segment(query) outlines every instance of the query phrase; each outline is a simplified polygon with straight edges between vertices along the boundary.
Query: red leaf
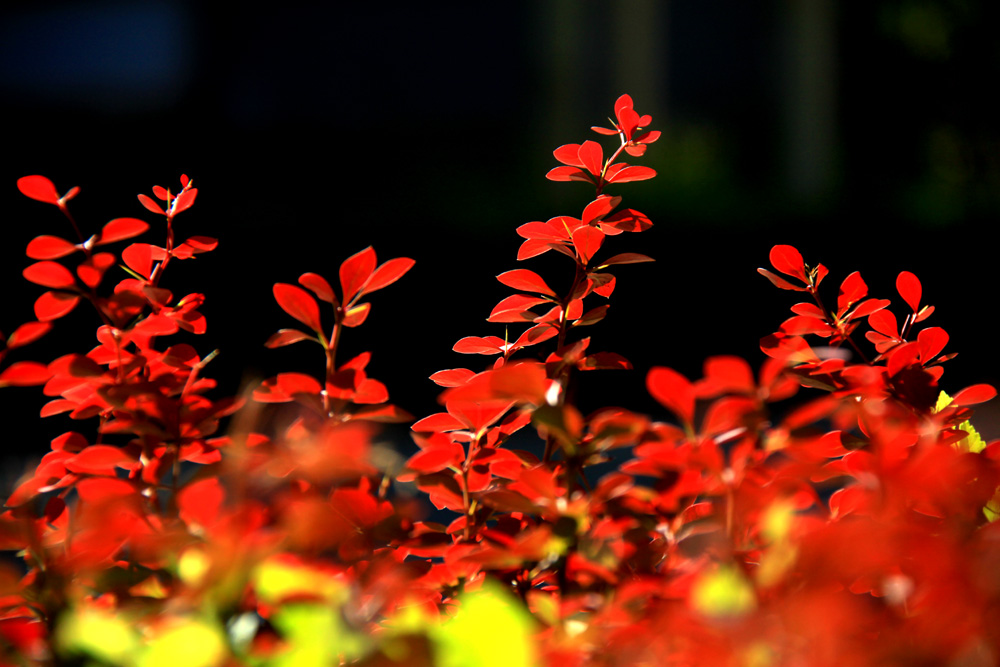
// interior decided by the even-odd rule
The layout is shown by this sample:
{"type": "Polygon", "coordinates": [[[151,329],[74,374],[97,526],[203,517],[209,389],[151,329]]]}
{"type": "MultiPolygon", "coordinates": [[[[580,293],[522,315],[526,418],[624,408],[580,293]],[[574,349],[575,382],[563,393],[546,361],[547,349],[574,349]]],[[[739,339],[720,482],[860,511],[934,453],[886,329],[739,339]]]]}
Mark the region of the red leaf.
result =
{"type": "Polygon", "coordinates": [[[17,182],[17,187],[21,193],[30,198],[46,203],[59,205],[59,195],[53,183],[46,177],[39,175],[32,175],[19,178],[17,182]]]}
{"type": "Polygon", "coordinates": [[[491,322],[509,322],[532,321],[537,315],[528,309],[541,304],[552,303],[548,299],[521,294],[514,294],[502,300],[495,307],[487,319],[491,322]]]}
{"type": "Polygon", "coordinates": [[[457,369],[450,369],[439,371],[431,375],[429,379],[440,386],[449,387],[456,387],[464,385],[475,376],[475,373],[468,369],[461,368],[457,369]]]}
{"type": "Polygon", "coordinates": [[[263,381],[259,387],[253,391],[253,399],[260,402],[286,402],[292,400],[295,396],[300,394],[319,395],[322,390],[320,383],[313,377],[300,373],[281,373],[276,376],[263,381]]]}
{"type": "Polygon", "coordinates": [[[580,168],[568,166],[553,167],[546,175],[546,179],[559,182],[572,181],[576,181],[594,183],[593,179],[584,171],[580,168]]]}
{"type": "Polygon", "coordinates": [[[273,288],[273,294],[278,304],[285,312],[317,332],[322,332],[322,327],[319,308],[314,298],[303,289],[294,285],[282,283],[276,283],[273,288]]]}
{"type": "Polygon", "coordinates": [[[589,140],[581,144],[578,152],[579,164],[586,168],[589,172],[595,176],[600,176],[603,169],[603,149],[601,145],[594,141],[589,140]]]}
{"type": "Polygon", "coordinates": [[[115,476],[115,467],[130,468],[136,461],[121,449],[117,447],[105,445],[91,445],[75,456],[65,462],[66,468],[72,472],[108,476],[115,476]]]}
{"type": "Polygon", "coordinates": [[[594,255],[600,248],[606,235],[596,227],[584,226],[573,232],[572,241],[582,264],[586,265],[594,255]]]}
{"type": "Polygon", "coordinates": [[[159,204],[149,197],[143,194],[139,194],[137,197],[140,202],[147,210],[160,215],[166,215],[165,211],[161,208],[159,204]]]}
{"type": "Polygon", "coordinates": [[[361,325],[367,317],[371,309],[371,304],[366,302],[356,305],[347,311],[342,322],[343,326],[353,328],[361,325]]]}
{"type": "Polygon", "coordinates": [[[479,354],[490,355],[500,353],[505,344],[503,340],[495,336],[481,337],[469,336],[461,339],[452,347],[453,351],[464,354],[479,354]]]}
{"type": "Polygon", "coordinates": [[[501,274],[497,276],[498,281],[505,285],[514,289],[545,294],[551,296],[555,296],[555,292],[551,289],[539,275],[532,271],[525,269],[515,269],[501,274]]]}
{"type": "Polygon", "coordinates": [[[643,166],[632,166],[624,167],[612,174],[610,169],[609,171],[608,183],[621,183],[647,180],[656,176],[657,172],[651,168],[643,166]]]}
{"type": "Polygon", "coordinates": [[[73,275],[65,266],[53,261],[45,260],[30,265],[23,270],[22,274],[28,281],[53,289],[73,289],[77,285],[73,275]]]}
{"type": "Polygon", "coordinates": [[[845,278],[840,287],[837,304],[839,312],[843,312],[851,305],[858,302],[866,296],[868,292],[868,287],[861,277],[860,273],[856,271],[845,278]]]}
{"type": "Polygon", "coordinates": [[[29,361],[21,361],[10,365],[0,373],[0,387],[9,386],[31,386],[43,384],[48,381],[52,373],[45,364],[29,361]]]}
{"type": "Polygon", "coordinates": [[[926,365],[931,360],[941,352],[949,340],[949,336],[945,330],[939,327],[930,327],[920,331],[918,335],[918,343],[920,351],[919,357],[922,364],[926,365]]]}
{"type": "Polygon", "coordinates": [[[377,263],[375,251],[370,246],[348,258],[340,265],[339,274],[344,304],[349,303],[361,290],[372,275],[377,263]]]}
{"type": "Polygon", "coordinates": [[[166,188],[164,188],[161,186],[156,185],[152,187],[153,195],[164,201],[168,201],[171,197],[171,195],[166,188]]]}
{"type": "Polygon", "coordinates": [[[598,198],[586,206],[581,217],[583,224],[590,224],[605,217],[621,202],[621,196],[600,195],[598,198]]]}
{"type": "Polygon", "coordinates": [[[77,250],[76,246],[67,240],[54,236],[44,235],[35,238],[27,244],[26,255],[30,258],[38,260],[47,260],[60,258],[68,255],[77,250]]]}
{"type": "Polygon", "coordinates": [[[171,215],[176,215],[192,206],[197,196],[198,190],[195,188],[191,188],[180,193],[174,201],[171,208],[171,215]]]}
{"type": "Polygon", "coordinates": [[[693,421],[695,401],[695,394],[694,387],[690,381],[678,372],[666,367],[653,367],[647,375],[647,388],[649,392],[656,400],[679,416],[685,423],[690,425],[693,421]]]}
{"type": "Polygon", "coordinates": [[[996,396],[997,392],[991,385],[985,384],[976,384],[961,390],[955,394],[952,401],[948,406],[961,407],[981,403],[991,400],[996,396]]]}
{"type": "Polygon", "coordinates": [[[363,294],[367,294],[383,288],[395,282],[414,266],[415,261],[409,258],[394,258],[380,265],[373,273],[361,292],[363,294]]]}
{"type": "Polygon", "coordinates": [[[634,233],[645,231],[653,226],[652,222],[645,214],[633,209],[626,209],[608,217],[599,223],[599,227],[607,233],[633,232],[634,233]],[[611,232],[607,230],[613,229],[617,231],[611,232]]]}
{"type": "Polygon", "coordinates": [[[98,286],[106,271],[115,264],[116,258],[112,253],[101,252],[96,254],[82,262],[77,268],[77,274],[82,282],[87,286],[93,289],[98,286]]]}
{"type": "Polygon", "coordinates": [[[777,245],[772,248],[769,254],[770,261],[776,270],[782,273],[796,277],[805,283],[808,282],[803,259],[801,255],[797,249],[789,245],[777,245]]]}
{"type": "Polygon", "coordinates": [[[466,424],[451,414],[446,412],[442,413],[435,413],[418,421],[411,426],[412,430],[418,432],[441,432],[458,430],[462,430],[466,428],[466,424]]]}
{"type": "Polygon", "coordinates": [[[148,280],[152,271],[153,259],[152,254],[153,248],[150,244],[142,243],[133,243],[124,249],[121,255],[123,262],[136,273],[148,280]]]}
{"type": "Polygon", "coordinates": [[[805,287],[795,285],[767,270],[763,268],[758,268],[757,271],[769,280],[772,284],[781,289],[796,291],[806,291],[805,287]]]}
{"type": "Polygon", "coordinates": [[[705,397],[711,397],[724,393],[733,392],[754,394],[756,390],[753,374],[749,364],[742,357],[727,355],[721,355],[707,358],[704,363],[704,378],[696,387],[698,396],[705,397]]]}
{"type": "Polygon", "coordinates": [[[580,144],[567,144],[554,149],[553,154],[558,161],[566,165],[574,167],[584,167],[584,163],[579,158],[580,144]]]}
{"type": "Polygon", "coordinates": [[[617,264],[632,264],[656,261],[653,258],[639,253],[620,253],[604,261],[599,268],[603,268],[609,266],[617,264]]]}
{"type": "Polygon", "coordinates": [[[34,312],[36,317],[39,321],[46,322],[63,317],[74,309],[80,300],[79,296],[65,293],[48,291],[39,296],[34,305],[34,312]]]}
{"type": "Polygon", "coordinates": [[[281,329],[270,337],[265,343],[265,346],[269,348],[275,348],[293,344],[305,340],[316,340],[315,338],[301,331],[294,329],[281,329]]]}
{"type": "Polygon", "coordinates": [[[179,491],[177,495],[177,502],[180,516],[188,525],[193,523],[208,528],[216,523],[226,493],[216,477],[209,477],[189,484],[179,491]]]}
{"type": "Polygon", "coordinates": [[[133,218],[116,218],[105,224],[98,236],[95,245],[102,245],[134,237],[147,231],[149,227],[147,223],[139,219],[133,218]]]}
{"type": "Polygon", "coordinates": [[[896,285],[897,290],[904,300],[910,307],[914,313],[918,313],[920,300],[922,296],[922,287],[918,278],[912,272],[903,271],[897,276],[896,285]]]}
{"type": "Polygon", "coordinates": [[[451,466],[460,466],[465,458],[465,450],[459,443],[449,442],[418,452],[407,461],[406,466],[410,469],[422,474],[427,474],[443,470],[451,466]]]}
{"type": "Polygon", "coordinates": [[[53,326],[47,322],[28,322],[19,326],[9,337],[7,341],[8,350],[24,346],[44,336],[53,326]]]}
{"type": "Polygon", "coordinates": [[[891,311],[882,309],[873,313],[868,317],[868,322],[872,329],[884,335],[895,339],[899,338],[898,324],[896,318],[891,311]]]}
{"type": "Polygon", "coordinates": [[[552,338],[558,334],[558,328],[547,324],[538,324],[528,329],[518,337],[518,339],[511,345],[512,349],[518,349],[543,342],[552,338]]]}
{"type": "Polygon", "coordinates": [[[340,305],[332,288],[332,287],[326,279],[315,273],[310,273],[301,274],[298,280],[299,283],[310,290],[321,300],[336,305],[340,305]]]}

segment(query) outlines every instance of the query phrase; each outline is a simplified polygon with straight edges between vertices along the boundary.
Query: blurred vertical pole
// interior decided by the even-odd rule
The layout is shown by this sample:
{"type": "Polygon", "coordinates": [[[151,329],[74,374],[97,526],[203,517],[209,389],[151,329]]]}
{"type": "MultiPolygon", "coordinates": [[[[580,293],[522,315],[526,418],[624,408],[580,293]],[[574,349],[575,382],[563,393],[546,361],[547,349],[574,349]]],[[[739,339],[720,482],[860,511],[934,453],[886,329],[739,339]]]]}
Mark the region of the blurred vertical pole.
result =
{"type": "Polygon", "coordinates": [[[657,127],[663,128],[666,121],[667,41],[667,22],[668,0],[619,0],[610,4],[614,11],[613,21],[612,86],[619,89],[611,93],[616,96],[623,93],[631,95],[640,113],[653,115],[657,120],[657,127]]]}
{"type": "Polygon", "coordinates": [[[783,111],[784,172],[786,185],[793,196],[808,200],[821,199],[830,194],[834,185],[836,153],[837,116],[836,25],[835,0],[784,0],[783,111]]]}
{"type": "Polygon", "coordinates": [[[551,0],[534,3],[535,35],[533,47],[537,49],[536,61],[539,67],[540,98],[546,107],[539,120],[544,136],[551,138],[561,136],[570,130],[576,129],[583,121],[579,118],[581,101],[585,98],[584,72],[585,68],[584,58],[587,47],[585,40],[585,6],[578,0],[551,0]]]}

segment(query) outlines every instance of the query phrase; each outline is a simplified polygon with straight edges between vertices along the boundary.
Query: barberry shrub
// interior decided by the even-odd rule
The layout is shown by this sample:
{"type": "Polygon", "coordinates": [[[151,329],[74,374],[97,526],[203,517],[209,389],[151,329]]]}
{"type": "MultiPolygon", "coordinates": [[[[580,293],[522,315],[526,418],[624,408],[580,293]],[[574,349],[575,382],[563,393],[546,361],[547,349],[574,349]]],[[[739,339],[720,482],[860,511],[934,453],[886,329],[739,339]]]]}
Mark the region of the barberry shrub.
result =
{"type": "Polygon", "coordinates": [[[119,217],[96,229],[79,225],[67,208],[77,189],[62,194],[42,175],[19,179],[22,194],[60,209],[73,235],[40,235],[28,244],[24,278],[41,287],[32,321],[16,326],[0,348],[0,386],[40,386],[48,400],[40,415],[73,424],[14,489],[0,518],[0,546],[18,557],[0,568],[0,660],[3,664],[208,665],[778,665],[995,664],[1000,658],[1000,463],[1000,444],[984,442],[970,423],[971,406],[995,397],[987,384],[942,392],[948,333],[930,325],[919,279],[905,270],[897,279],[898,302],[871,296],[859,272],[844,277],[832,301],[820,287],[830,272],[785,244],[773,247],[764,278],[805,298],[760,346],[766,357],[757,374],[738,356],[710,357],[697,381],[664,366],[649,371],[645,386],[671,416],[664,422],[612,405],[584,415],[571,400],[578,373],[630,368],[625,355],[593,349],[589,329],[607,316],[619,268],[653,258],[610,248],[653,226],[649,218],[606,190],[656,176],[652,169],[635,163],[660,136],[625,94],[616,101],[609,127],[593,131],[616,142],[609,157],[598,140],[560,146],[548,179],[595,191],[580,213],[520,225],[519,262],[557,252],[566,271],[558,283],[524,267],[496,276],[512,292],[489,311],[491,330],[460,338],[452,348],[471,362],[434,373],[443,411],[416,420],[390,403],[386,385],[366,373],[371,353],[339,359],[340,338],[365,322],[373,294],[403,278],[415,262],[402,257],[380,263],[371,247],[344,259],[336,276],[307,273],[274,285],[273,297],[289,319],[264,344],[268,349],[303,344],[316,349],[316,366],[279,373],[239,397],[213,398],[210,359],[195,346],[206,330],[202,293],[174,296],[166,270],[218,247],[212,237],[175,238],[173,219],[193,206],[198,192],[184,175],[176,192],[159,185],[138,200],[155,221],[119,217]],[[76,307],[91,307],[99,320],[96,342],[44,364],[20,356],[76,307]],[[418,451],[403,462],[377,440],[379,422],[410,422],[418,451]],[[609,474],[594,474],[614,453],[627,461],[609,474]],[[163,244],[131,241],[148,233],[163,244]]]}

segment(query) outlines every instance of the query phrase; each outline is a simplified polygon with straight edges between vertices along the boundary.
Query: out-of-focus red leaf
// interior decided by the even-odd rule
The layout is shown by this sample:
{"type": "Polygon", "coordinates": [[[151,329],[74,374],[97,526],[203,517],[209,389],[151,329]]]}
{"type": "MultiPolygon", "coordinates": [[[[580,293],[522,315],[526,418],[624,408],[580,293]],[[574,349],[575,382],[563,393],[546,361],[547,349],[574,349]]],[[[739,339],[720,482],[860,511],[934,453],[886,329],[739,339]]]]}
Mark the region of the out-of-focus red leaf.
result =
{"type": "Polygon", "coordinates": [[[340,305],[332,288],[327,280],[318,274],[309,272],[301,275],[298,280],[299,283],[314,293],[318,299],[336,305],[340,305]]]}
{"type": "Polygon", "coordinates": [[[92,289],[97,287],[107,270],[115,264],[116,258],[112,253],[97,253],[80,263],[77,268],[77,274],[82,282],[88,287],[92,289]]]}
{"type": "Polygon", "coordinates": [[[273,294],[278,304],[284,311],[316,332],[322,332],[322,327],[319,308],[314,298],[302,288],[294,285],[282,283],[276,283],[273,288],[273,294]]]}
{"type": "Polygon", "coordinates": [[[33,386],[43,384],[48,381],[52,373],[45,364],[29,361],[20,361],[10,365],[0,373],[0,387],[9,386],[33,386]]]}
{"type": "Polygon", "coordinates": [[[148,210],[154,213],[165,216],[166,214],[159,204],[149,197],[143,194],[139,194],[137,197],[141,204],[148,210]]]}
{"type": "Polygon", "coordinates": [[[991,400],[996,396],[997,392],[991,385],[985,384],[976,384],[961,390],[955,394],[949,406],[960,407],[981,403],[991,400]]]}
{"type": "Polygon", "coordinates": [[[64,316],[73,310],[81,299],[78,295],[48,291],[38,297],[34,304],[34,312],[36,317],[39,321],[46,322],[60,318],[64,316]]]}
{"type": "Polygon", "coordinates": [[[348,258],[342,263],[339,269],[339,276],[342,289],[342,296],[345,304],[351,301],[367,283],[376,267],[377,260],[375,252],[371,245],[348,258]]]}
{"type": "Polygon", "coordinates": [[[705,360],[703,368],[704,378],[695,385],[696,395],[705,398],[711,398],[723,393],[736,393],[753,394],[756,390],[752,369],[748,363],[741,357],[729,355],[712,356],[705,360]]]}
{"type": "Polygon", "coordinates": [[[30,258],[38,260],[46,260],[57,259],[73,253],[78,248],[74,244],[62,238],[48,235],[43,235],[35,238],[27,244],[26,255],[30,258]]]}
{"type": "Polygon", "coordinates": [[[30,198],[46,203],[59,205],[59,195],[52,181],[45,177],[40,175],[32,175],[19,178],[17,182],[17,187],[21,193],[30,198]]]}
{"type": "Polygon", "coordinates": [[[7,346],[10,349],[21,347],[30,343],[44,336],[53,326],[47,322],[28,322],[21,325],[8,337],[7,346]]]}
{"type": "Polygon", "coordinates": [[[629,165],[621,168],[612,173],[611,169],[608,170],[608,175],[607,179],[609,183],[622,183],[648,180],[653,178],[658,174],[655,170],[651,168],[643,166],[629,165]]]}
{"type": "Polygon", "coordinates": [[[133,243],[124,249],[121,255],[123,262],[138,275],[140,275],[148,280],[152,271],[153,261],[152,252],[154,247],[149,244],[143,243],[133,243]]]}
{"type": "Polygon", "coordinates": [[[22,274],[28,281],[53,289],[73,289],[76,285],[73,275],[66,267],[54,261],[44,260],[30,265],[23,270],[22,274]]]}
{"type": "Polygon", "coordinates": [[[596,228],[588,226],[583,226],[574,231],[572,237],[573,244],[576,249],[582,263],[586,265],[601,246],[605,237],[604,233],[596,228]]]}
{"type": "Polygon", "coordinates": [[[316,340],[314,337],[301,331],[294,329],[281,329],[270,337],[265,343],[265,346],[269,348],[275,348],[293,344],[305,340],[316,340]]]}
{"type": "Polygon", "coordinates": [[[367,294],[383,288],[395,282],[413,267],[415,263],[413,259],[402,257],[389,260],[376,268],[362,290],[361,294],[367,294]]]}
{"type": "Polygon", "coordinates": [[[628,370],[633,368],[632,364],[626,358],[619,354],[612,352],[598,352],[587,356],[580,360],[577,366],[581,370],[628,370]]]}
{"type": "Polygon", "coordinates": [[[316,379],[302,373],[281,373],[276,376],[263,381],[253,393],[254,400],[261,402],[286,402],[291,400],[298,394],[318,395],[323,388],[316,379]]]}
{"type": "Polygon", "coordinates": [[[95,245],[102,245],[134,237],[143,233],[148,230],[149,226],[146,222],[135,218],[116,218],[105,224],[98,236],[95,245]]]}
{"type": "Polygon", "coordinates": [[[898,292],[914,313],[918,313],[920,301],[922,296],[922,286],[918,278],[913,273],[906,271],[902,271],[898,276],[896,280],[896,287],[898,292]]]}
{"type": "Polygon", "coordinates": [[[618,264],[630,264],[650,262],[656,261],[651,257],[638,253],[621,253],[611,257],[603,262],[602,263],[600,268],[618,264]]]}
{"type": "Polygon", "coordinates": [[[196,524],[206,528],[215,524],[218,518],[220,509],[225,498],[225,492],[217,477],[211,477],[188,484],[176,494],[180,518],[188,524],[196,524]]]}
{"type": "Polygon", "coordinates": [[[771,250],[769,254],[769,259],[773,267],[780,272],[797,278],[806,283],[808,282],[803,259],[799,251],[791,245],[775,245],[771,250]]]}
{"type": "Polygon", "coordinates": [[[647,388],[652,397],[672,411],[686,423],[691,425],[694,416],[695,396],[694,386],[687,378],[672,369],[665,367],[653,367],[647,375],[647,388]]]}
{"type": "Polygon", "coordinates": [[[514,289],[544,294],[551,296],[555,296],[555,292],[551,289],[539,275],[532,271],[525,269],[517,269],[505,272],[497,276],[497,280],[503,284],[514,289]]]}
{"type": "Polygon", "coordinates": [[[172,196],[167,189],[161,186],[155,185],[151,188],[154,196],[164,201],[168,201],[172,196]]]}
{"type": "Polygon", "coordinates": [[[469,369],[460,368],[456,369],[450,369],[439,371],[431,375],[429,379],[440,386],[449,387],[455,387],[462,386],[474,377],[475,373],[469,369]]]}

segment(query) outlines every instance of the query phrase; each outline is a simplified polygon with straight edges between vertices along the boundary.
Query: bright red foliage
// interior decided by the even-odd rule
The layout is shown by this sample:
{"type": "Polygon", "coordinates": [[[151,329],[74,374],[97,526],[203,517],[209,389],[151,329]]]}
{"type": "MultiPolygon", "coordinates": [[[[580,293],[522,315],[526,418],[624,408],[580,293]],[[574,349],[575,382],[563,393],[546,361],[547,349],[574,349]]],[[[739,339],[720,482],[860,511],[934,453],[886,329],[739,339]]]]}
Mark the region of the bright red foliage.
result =
{"type": "Polygon", "coordinates": [[[0,386],[43,386],[43,416],[66,415],[79,426],[54,439],[40,463],[19,481],[0,516],[0,546],[23,557],[26,574],[0,566],[0,664],[41,664],[73,660],[115,664],[181,663],[191,640],[204,664],[434,664],[452,628],[500,624],[497,632],[515,632],[498,617],[461,626],[475,593],[497,582],[512,596],[499,607],[528,621],[508,643],[527,643],[537,665],[697,664],[778,665],[994,664],[1000,655],[1000,577],[1000,442],[984,443],[969,423],[970,407],[996,397],[992,386],[978,384],[941,396],[948,335],[941,327],[918,326],[932,314],[916,275],[903,271],[895,282],[905,315],[888,299],[873,298],[859,272],[846,275],[831,303],[818,290],[829,271],[786,244],[773,247],[764,276],[775,286],[807,296],[760,346],[767,357],[758,374],[738,356],[711,356],[695,381],[663,365],[650,370],[645,385],[672,421],[660,421],[614,406],[583,415],[572,400],[577,371],[631,368],[624,355],[591,350],[592,338],[575,331],[606,318],[617,281],[608,268],[654,261],[640,252],[608,253],[606,237],[651,229],[650,219],[602,190],[655,175],[652,169],[613,160],[641,156],[659,135],[625,94],[614,104],[613,128],[594,131],[620,141],[609,159],[595,140],[558,147],[549,180],[590,182],[595,193],[578,218],[566,215],[519,226],[519,261],[554,251],[569,259],[562,282],[521,267],[496,276],[512,292],[492,308],[487,321],[524,330],[459,338],[452,349],[481,365],[434,372],[443,410],[411,423],[417,451],[404,461],[378,441],[375,423],[414,421],[390,402],[387,386],[367,374],[369,351],[343,362],[336,357],[344,330],[361,326],[370,311],[369,295],[403,278],[415,261],[400,257],[379,264],[371,246],[343,260],[334,282],[314,272],[272,287],[278,308],[306,329],[281,328],[263,343],[273,349],[309,340],[323,350],[315,368],[267,377],[244,398],[213,398],[214,380],[203,373],[216,352],[202,355],[191,342],[207,328],[198,292],[179,299],[162,283],[168,264],[216,249],[217,240],[197,235],[176,243],[172,218],[192,208],[198,192],[184,175],[178,193],[157,185],[138,202],[160,220],[163,244],[113,245],[150,231],[142,219],[116,218],[85,239],[65,205],[78,190],[63,195],[43,176],[22,177],[17,186],[28,197],[61,208],[77,240],[42,234],[28,244],[23,278],[46,289],[35,303],[36,320],[19,325],[0,345],[0,386]],[[98,315],[97,344],[44,363],[6,358],[42,337],[81,302],[92,305],[98,315]],[[427,521],[427,505],[449,512],[448,524],[427,521]],[[265,404],[285,404],[274,422],[261,421],[265,404]],[[624,463],[600,476],[594,468],[615,456],[624,463]],[[103,648],[90,637],[100,631],[120,642],[103,648]]]}

